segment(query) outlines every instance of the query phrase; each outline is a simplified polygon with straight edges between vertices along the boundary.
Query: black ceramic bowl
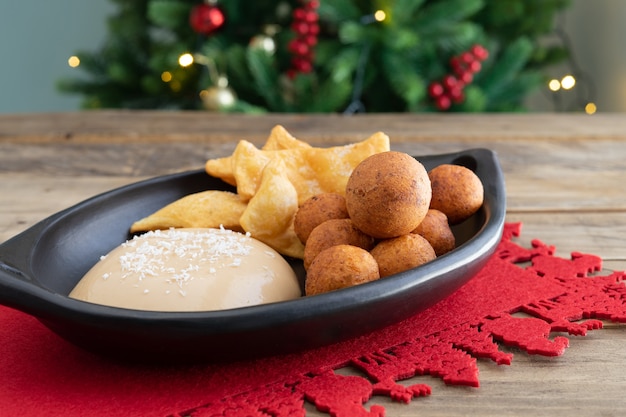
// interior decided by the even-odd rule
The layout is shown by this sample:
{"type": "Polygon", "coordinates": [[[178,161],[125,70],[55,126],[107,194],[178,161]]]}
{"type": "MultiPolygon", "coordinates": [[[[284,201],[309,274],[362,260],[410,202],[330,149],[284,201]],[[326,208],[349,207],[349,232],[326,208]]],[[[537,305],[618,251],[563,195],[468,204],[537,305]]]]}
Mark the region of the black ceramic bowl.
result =
{"type": "MultiPolygon", "coordinates": [[[[473,217],[453,228],[457,241],[456,249],[423,266],[373,282],[329,293],[284,302],[212,312],[149,312],[103,306],[71,299],[68,294],[81,278],[101,256],[128,239],[130,224],[184,195],[208,189],[232,189],[227,185],[199,170],[154,178],[119,188],[94,197],[56,214],[0,245],[0,303],[33,315],[57,334],[77,345],[96,352],[129,359],[156,360],[173,359],[219,361],[290,352],[333,343],[360,335],[412,316],[451,294],[466,282],[484,265],[499,243],[504,225],[506,200],[503,176],[495,153],[485,149],[472,149],[457,153],[416,157],[428,170],[443,163],[459,164],[472,169],[481,179],[485,189],[484,205],[473,217]]],[[[300,260],[289,259],[301,279],[305,274],[300,260]]]]}

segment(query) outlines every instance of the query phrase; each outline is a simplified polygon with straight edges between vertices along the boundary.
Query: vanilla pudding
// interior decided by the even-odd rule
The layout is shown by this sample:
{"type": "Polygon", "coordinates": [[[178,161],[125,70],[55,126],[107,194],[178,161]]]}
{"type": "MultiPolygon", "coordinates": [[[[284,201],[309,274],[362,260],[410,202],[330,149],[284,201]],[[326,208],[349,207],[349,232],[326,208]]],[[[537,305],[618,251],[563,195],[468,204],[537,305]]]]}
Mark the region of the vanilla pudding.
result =
{"type": "Polygon", "coordinates": [[[193,229],[189,228],[147,232],[127,241],[102,258],[82,279],[69,295],[73,298],[97,304],[140,310],[161,311],[203,311],[228,309],[299,298],[301,293],[297,278],[292,268],[280,254],[265,244],[244,234],[224,229],[193,229]]]}

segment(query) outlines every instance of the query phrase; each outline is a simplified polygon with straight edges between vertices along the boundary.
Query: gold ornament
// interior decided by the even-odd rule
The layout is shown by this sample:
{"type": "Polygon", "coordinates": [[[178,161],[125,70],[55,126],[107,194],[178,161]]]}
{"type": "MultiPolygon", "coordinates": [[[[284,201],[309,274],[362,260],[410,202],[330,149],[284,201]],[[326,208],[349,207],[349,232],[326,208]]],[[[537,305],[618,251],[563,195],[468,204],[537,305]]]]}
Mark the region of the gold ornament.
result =
{"type": "Polygon", "coordinates": [[[274,40],[272,37],[265,34],[260,34],[253,37],[250,42],[250,48],[263,50],[269,55],[273,55],[276,49],[276,45],[274,40]]]}
{"type": "Polygon", "coordinates": [[[237,101],[237,97],[235,93],[228,85],[228,79],[224,76],[219,76],[217,84],[199,92],[204,106],[206,110],[215,111],[226,110],[234,106],[235,102],[237,101]]]}
{"type": "Polygon", "coordinates": [[[279,30],[279,27],[276,25],[265,25],[262,30],[262,33],[255,36],[250,40],[249,47],[255,49],[259,49],[265,51],[269,55],[273,55],[276,50],[276,43],[274,37],[279,30]]]}

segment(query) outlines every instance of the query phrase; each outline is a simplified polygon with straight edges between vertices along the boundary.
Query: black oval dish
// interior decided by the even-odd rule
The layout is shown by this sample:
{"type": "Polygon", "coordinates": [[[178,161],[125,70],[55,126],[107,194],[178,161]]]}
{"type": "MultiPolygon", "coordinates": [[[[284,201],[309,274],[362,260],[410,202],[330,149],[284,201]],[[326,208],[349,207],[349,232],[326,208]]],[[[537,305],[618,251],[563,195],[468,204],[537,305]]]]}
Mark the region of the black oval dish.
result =
{"type": "MultiPolygon", "coordinates": [[[[67,296],[74,286],[99,258],[130,237],[128,231],[130,224],[184,195],[208,189],[231,189],[228,185],[199,171],[163,176],[122,187],[94,197],[56,214],[0,245],[0,303],[33,315],[52,330],[72,343],[95,352],[130,359],[169,361],[180,359],[199,361],[219,361],[290,352],[329,344],[364,334],[414,315],[454,292],[467,281],[484,265],[499,243],[504,225],[506,200],[503,176],[495,154],[487,149],[473,149],[457,153],[416,157],[428,169],[444,163],[463,165],[473,170],[481,179],[485,189],[484,205],[473,217],[453,228],[458,244],[456,249],[423,266],[373,282],[325,294],[284,302],[213,312],[150,312],[108,307],[75,300],[67,296]]],[[[304,277],[302,261],[291,259],[291,263],[300,277],[304,277]]]]}

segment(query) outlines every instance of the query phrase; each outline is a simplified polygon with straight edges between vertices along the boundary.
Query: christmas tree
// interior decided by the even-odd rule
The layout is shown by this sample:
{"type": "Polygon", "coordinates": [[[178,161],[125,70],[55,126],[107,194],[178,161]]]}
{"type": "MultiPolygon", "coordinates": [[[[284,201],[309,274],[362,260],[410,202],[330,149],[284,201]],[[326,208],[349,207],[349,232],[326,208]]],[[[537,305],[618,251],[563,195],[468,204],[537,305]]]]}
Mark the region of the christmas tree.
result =
{"type": "Polygon", "coordinates": [[[213,0],[112,0],[118,5],[117,13],[109,19],[109,37],[98,51],[76,53],[85,76],[60,81],[59,88],[64,92],[84,95],[84,108],[195,109],[235,112],[410,112],[445,111],[479,112],[523,110],[523,98],[546,81],[546,68],[566,58],[568,52],[562,45],[545,45],[540,39],[552,32],[555,15],[569,5],[569,0],[283,0],[276,1],[213,0]]]}

